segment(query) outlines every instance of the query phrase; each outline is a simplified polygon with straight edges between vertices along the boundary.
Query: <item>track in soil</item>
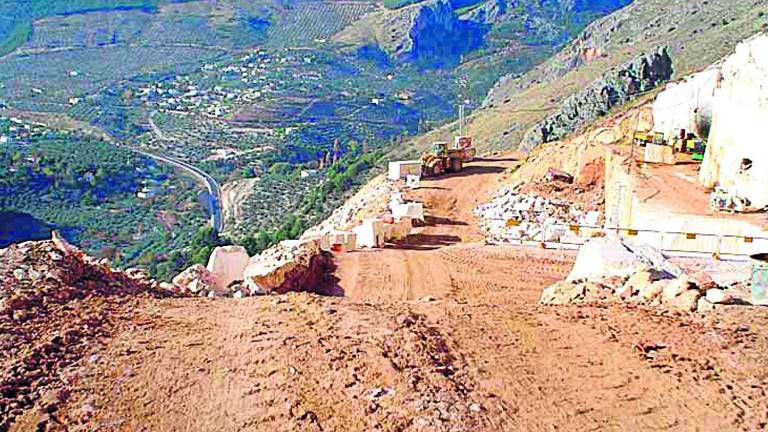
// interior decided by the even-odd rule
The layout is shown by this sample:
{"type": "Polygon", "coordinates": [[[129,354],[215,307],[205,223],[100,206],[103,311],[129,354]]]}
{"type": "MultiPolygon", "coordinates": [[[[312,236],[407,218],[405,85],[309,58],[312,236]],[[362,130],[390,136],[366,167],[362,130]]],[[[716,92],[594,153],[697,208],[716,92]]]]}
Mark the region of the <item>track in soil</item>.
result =
{"type": "MultiPolygon", "coordinates": [[[[301,294],[243,299],[150,299],[130,311],[132,316],[96,354],[70,372],[73,391],[53,417],[65,428],[81,425],[83,430],[215,431],[276,430],[526,430],[717,430],[756,429],[766,417],[764,352],[768,344],[764,333],[739,332],[739,325],[722,322],[683,321],[646,311],[604,307],[558,308],[538,306],[540,290],[567,274],[575,256],[571,253],[527,248],[484,246],[471,210],[498,187],[498,179],[515,163],[512,159],[475,161],[463,174],[425,181],[422,189],[413,192],[428,208],[431,222],[410,243],[337,256],[335,276],[345,298],[301,294]]],[[[30,411],[16,425],[16,431],[33,427],[43,414],[30,411]]]]}

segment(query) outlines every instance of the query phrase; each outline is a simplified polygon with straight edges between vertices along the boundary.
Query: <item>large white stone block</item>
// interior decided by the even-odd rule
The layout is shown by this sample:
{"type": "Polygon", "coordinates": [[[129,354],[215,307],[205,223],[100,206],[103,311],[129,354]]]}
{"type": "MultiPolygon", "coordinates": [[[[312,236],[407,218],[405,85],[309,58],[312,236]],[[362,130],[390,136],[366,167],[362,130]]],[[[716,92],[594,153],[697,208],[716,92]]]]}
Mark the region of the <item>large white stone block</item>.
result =
{"type": "Polygon", "coordinates": [[[353,230],[356,236],[357,247],[376,248],[383,246],[385,242],[385,234],[383,225],[380,219],[367,219],[360,225],[354,228],[353,230]]]}
{"type": "Polygon", "coordinates": [[[224,292],[232,282],[245,280],[243,274],[245,269],[249,263],[249,257],[245,248],[241,246],[223,246],[214,248],[206,268],[211,274],[213,279],[215,292],[224,292]]]}
{"type": "Polygon", "coordinates": [[[408,176],[421,176],[421,160],[411,160],[409,161],[399,161],[389,162],[388,167],[388,179],[394,181],[404,179],[408,176]]]}

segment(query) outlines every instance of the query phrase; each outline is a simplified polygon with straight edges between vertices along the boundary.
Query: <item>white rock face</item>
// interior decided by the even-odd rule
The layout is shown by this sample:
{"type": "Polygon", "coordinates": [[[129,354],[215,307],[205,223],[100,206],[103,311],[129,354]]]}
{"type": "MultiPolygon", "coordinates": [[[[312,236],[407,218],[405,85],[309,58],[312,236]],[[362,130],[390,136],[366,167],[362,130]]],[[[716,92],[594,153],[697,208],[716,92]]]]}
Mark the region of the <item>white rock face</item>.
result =
{"type": "Polygon", "coordinates": [[[211,273],[214,285],[214,289],[218,292],[223,293],[232,282],[244,280],[244,270],[248,266],[250,258],[245,248],[241,246],[223,246],[215,248],[210,257],[206,268],[211,273]]]}
{"type": "Polygon", "coordinates": [[[700,180],[706,187],[714,187],[717,183],[730,193],[750,200],[753,208],[761,208],[768,205],[768,148],[764,143],[768,121],[768,35],[761,34],[738,45],[735,53],[727,58],[722,65],[721,76],[716,89],[713,104],[713,118],[708,147],[700,174],[700,180]]]}
{"type": "Polygon", "coordinates": [[[668,85],[664,91],[658,95],[653,105],[654,131],[663,132],[668,139],[674,136],[679,129],[684,129],[695,134],[700,137],[706,138],[709,134],[712,118],[712,110],[715,90],[720,69],[716,67],[712,68],[686,78],[682,81],[668,85]]]}
{"type": "Polygon", "coordinates": [[[632,275],[646,266],[616,238],[610,237],[589,239],[580,249],[574,267],[566,280],[573,281],[585,279],[593,281],[612,276],[619,276],[624,277],[632,275]]]}

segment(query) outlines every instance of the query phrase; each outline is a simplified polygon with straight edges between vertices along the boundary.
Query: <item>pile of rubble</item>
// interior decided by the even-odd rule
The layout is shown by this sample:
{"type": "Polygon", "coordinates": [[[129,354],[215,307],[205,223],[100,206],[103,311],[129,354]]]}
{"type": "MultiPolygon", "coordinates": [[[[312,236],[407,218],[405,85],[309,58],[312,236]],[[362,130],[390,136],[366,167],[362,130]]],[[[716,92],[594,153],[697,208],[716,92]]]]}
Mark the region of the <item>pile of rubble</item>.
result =
{"type": "Polygon", "coordinates": [[[17,321],[23,321],[28,317],[34,317],[36,312],[54,304],[63,304],[73,299],[80,299],[91,296],[127,295],[148,292],[166,294],[159,285],[151,281],[146,271],[139,269],[118,270],[112,268],[108,260],[92,258],[68,243],[54,231],[52,241],[29,242],[12,245],[0,251],[0,315],[8,315],[17,321]]]}
{"type": "Polygon", "coordinates": [[[569,229],[569,225],[578,225],[596,227],[602,218],[602,214],[597,211],[585,211],[581,205],[572,203],[566,200],[550,199],[539,196],[524,194],[520,192],[520,185],[501,189],[490,203],[484,204],[475,208],[475,214],[480,220],[481,229],[486,233],[486,238],[489,242],[536,241],[542,242],[559,241],[564,237],[572,235],[569,229]]]}
{"type": "Polygon", "coordinates": [[[383,176],[379,176],[371,181],[360,189],[354,196],[349,199],[341,206],[335,209],[329,217],[319,224],[307,231],[309,236],[328,232],[338,229],[350,229],[355,225],[365,219],[380,214],[386,210],[387,202],[387,198],[399,191],[398,184],[388,180],[383,176]]]}
{"type": "Polygon", "coordinates": [[[611,238],[590,239],[582,248],[571,273],[564,281],[558,282],[544,290],[539,302],[548,305],[559,305],[598,302],[621,302],[636,305],[645,305],[655,307],[662,307],[678,312],[707,312],[715,309],[719,305],[736,303],[736,299],[718,286],[712,279],[700,274],[692,277],[679,270],[661,269],[642,256],[637,256],[618,239],[611,238]]]}
{"type": "Polygon", "coordinates": [[[169,288],[182,295],[212,297],[232,297],[236,298],[275,293],[281,294],[292,291],[319,292],[325,287],[324,281],[330,261],[330,254],[322,249],[317,239],[288,241],[281,242],[258,255],[250,258],[242,246],[232,246],[216,247],[209,260],[208,266],[193,265],[174,278],[169,288]]]}
{"type": "Polygon", "coordinates": [[[0,250],[0,430],[6,430],[9,424],[37,401],[43,401],[42,411],[49,412],[59,400],[66,397],[66,392],[57,388],[68,367],[76,364],[92,350],[104,336],[110,334],[114,325],[130,308],[125,306],[143,295],[160,296],[170,294],[148,279],[145,271],[135,270],[123,271],[112,269],[107,261],[90,258],[54,233],[53,240],[15,244],[0,250]]]}
{"type": "Polygon", "coordinates": [[[574,204],[578,203],[580,208],[585,211],[595,211],[603,213],[605,205],[605,167],[604,158],[599,158],[586,164],[580,169],[576,178],[567,173],[550,168],[546,176],[524,183],[520,186],[519,191],[525,194],[539,196],[552,200],[566,201],[574,204]]]}

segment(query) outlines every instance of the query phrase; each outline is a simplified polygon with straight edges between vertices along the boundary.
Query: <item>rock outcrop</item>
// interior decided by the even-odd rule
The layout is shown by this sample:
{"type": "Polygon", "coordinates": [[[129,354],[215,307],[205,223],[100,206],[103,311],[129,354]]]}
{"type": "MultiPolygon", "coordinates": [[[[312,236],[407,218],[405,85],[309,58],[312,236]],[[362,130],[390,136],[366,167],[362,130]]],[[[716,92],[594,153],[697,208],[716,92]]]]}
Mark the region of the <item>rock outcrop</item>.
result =
{"type": "Polygon", "coordinates": [[[473,21],[460,19],[454,14],[450,2],[443,0],[437,0],[434,4],[420,9],[409,32],[410,49],[405,55],[406,59],[418,64],[430,67],[444,67],[458,64],[463,54],[481,46],[484,34],[489,30],[484,26],[473,21]]]}
{"type": "Polygon", "coordinates": [[[565,100],[556,113],[551,115],[528,131],[521,144],[521,150],[529,151],[540,144],[560,140],[582,127],[609,113],[612,108],[622,105],[670,79],[673,73],[672,60],[666,47],[661,47],[651,54],[644,54],[608,72],[585,89],[565,100]]]}
{"type": "Polygon", "coordinates": [[[664,91],[659,94],[653,104],[653,131],[663,132],[668,139],[675,136],[677,130],[683,129],[694,134],[699,137],[707,138],[710,132],[712,117],[712,109],[715,90],[719,74],[719,68],[713,67],[700,73],[685,78],[678,82],[669,84],[664,91]]]}
{"type": "Polygon", "coordinates": [[[326,293],[327,281],[331,260],[329,253],[322,251],[316,240],[287,240],[277,245],[252,258],[244,272],[245,286],[252,294],[281,294],[300,291],[320,293],[326,293]]]}
{"type": "Polygon", "coordinates": [[[764,128],[768,119],[768,49],[768,34],[760,34],[738,45],[734,54],[726,58],[723,62],[714,97],[712,123],[708,145],[700,174],[700,181],[707,187],[722,186],[729,194],[749,200],[749,207],[760,209],[768,206],[768,155],[768,147],[760,143],[765,135],[764,128]]]}

